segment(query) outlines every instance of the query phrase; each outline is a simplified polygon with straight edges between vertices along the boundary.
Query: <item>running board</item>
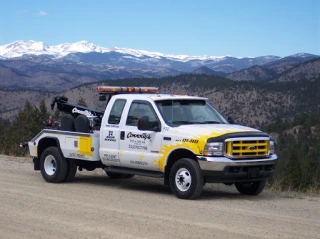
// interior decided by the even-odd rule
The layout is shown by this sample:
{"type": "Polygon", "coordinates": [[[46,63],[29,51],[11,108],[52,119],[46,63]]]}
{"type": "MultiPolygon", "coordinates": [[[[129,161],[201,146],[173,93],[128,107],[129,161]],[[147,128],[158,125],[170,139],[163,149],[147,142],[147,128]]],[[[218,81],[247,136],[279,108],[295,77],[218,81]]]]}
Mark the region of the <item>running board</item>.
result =
{"type": "Polygon", "coordinates": [[[163,172],[147,170],[136,169],[128,168],[117,167],[113,166],[108,166],[110,167],[106,167],[103,169],[107,174],[108,172],[113,173],[130,174],[143,176],[159,178],[163,178],[164,177],[164,173],[163,172]]]}

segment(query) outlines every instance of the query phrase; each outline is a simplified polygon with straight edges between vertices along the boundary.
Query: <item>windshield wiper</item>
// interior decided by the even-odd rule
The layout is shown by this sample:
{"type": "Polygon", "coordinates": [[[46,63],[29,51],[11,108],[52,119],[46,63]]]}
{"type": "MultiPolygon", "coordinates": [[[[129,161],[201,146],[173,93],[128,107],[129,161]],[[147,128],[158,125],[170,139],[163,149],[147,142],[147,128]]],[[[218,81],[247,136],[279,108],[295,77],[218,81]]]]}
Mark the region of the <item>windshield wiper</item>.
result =
{"type": "Polygon", "coordinates": [[[215,121],[204,121],[200,122],[193,122],[196,124],[223,124],[223,122],[215,121]]]}
{"type": "Polygon", "coordinates": [[[195,122],[189,121],[175,121],[171,122],[171,124],[195,124],[195,122]]]}

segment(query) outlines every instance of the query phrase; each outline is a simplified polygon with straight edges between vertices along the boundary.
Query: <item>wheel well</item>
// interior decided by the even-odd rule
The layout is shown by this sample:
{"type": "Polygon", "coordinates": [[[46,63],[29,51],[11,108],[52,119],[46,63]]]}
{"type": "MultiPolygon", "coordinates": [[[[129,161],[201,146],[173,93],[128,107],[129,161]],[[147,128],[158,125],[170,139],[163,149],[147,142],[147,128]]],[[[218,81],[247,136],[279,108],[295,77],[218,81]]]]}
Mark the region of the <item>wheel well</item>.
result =
{"type": "Polygon", "coordinates": [[[197,161],[196,156],[194,153],[186,149],[177,149],[170,153],[170,154],[168,158],[167,163],[165,167],[165,176],[164,181],[165,185],[169,185],[169,175],[172,167],[175,162],[182,158],[189,158],[194,160],[197,161]]]}
{"type": "Polygon", "coordinates": [[[46,137],[48,138],[43,138],[39,141],[38,146],[38,157],[40,160],[41,155],[45,149],[51,146],[54,146],[60,148],[59,140],[56,138],[52,138],[46,137]]]}

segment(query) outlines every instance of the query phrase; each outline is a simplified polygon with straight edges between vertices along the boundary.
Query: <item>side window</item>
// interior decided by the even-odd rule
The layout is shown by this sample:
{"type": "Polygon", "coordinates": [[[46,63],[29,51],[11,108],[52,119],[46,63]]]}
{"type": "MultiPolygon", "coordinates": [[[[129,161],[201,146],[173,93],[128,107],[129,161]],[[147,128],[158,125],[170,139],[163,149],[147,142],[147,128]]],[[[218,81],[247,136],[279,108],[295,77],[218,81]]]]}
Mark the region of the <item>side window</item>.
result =
{"type": "Polygon", "coordinates": [[[148,116],[150,122],[155,122],[157,118],[157,117],[152,107],[152,106],[147,103],[139,102],[133,102],[131,105],[128,115],[127,119],[126,124],[132,126],[137,126],[138,119],[142,117],[143,116],[148,116]]]}
{"type": "Polygon", "coordinates": [[[119,124],[120,122],[121,117],[124,107],[126,103],[126,100],[124,99],[117,99],[114,103],[109,116],[108,121],[109,124],[119,124]]]}

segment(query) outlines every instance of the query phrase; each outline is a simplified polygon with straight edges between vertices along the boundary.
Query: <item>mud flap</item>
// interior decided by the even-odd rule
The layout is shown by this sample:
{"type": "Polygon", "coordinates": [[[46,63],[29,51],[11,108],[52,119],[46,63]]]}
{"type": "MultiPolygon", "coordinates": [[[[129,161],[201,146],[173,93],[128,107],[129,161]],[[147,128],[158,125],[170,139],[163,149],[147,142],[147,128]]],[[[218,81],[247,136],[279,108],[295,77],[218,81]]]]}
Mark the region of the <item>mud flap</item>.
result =
{"type": "Polygon", "coordinates": [[[40,169],[40,162],[39,158],[35,158],[37,157],[33,158],[34,169],[35,171],[39,171],[40,169]]]}

